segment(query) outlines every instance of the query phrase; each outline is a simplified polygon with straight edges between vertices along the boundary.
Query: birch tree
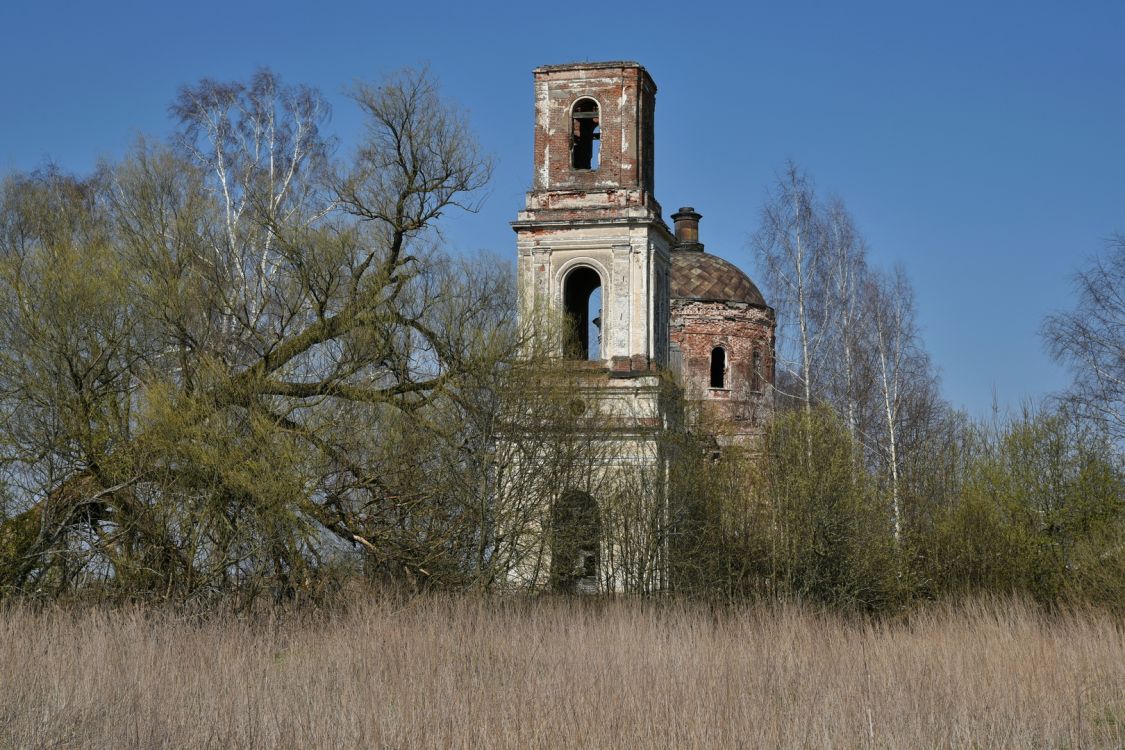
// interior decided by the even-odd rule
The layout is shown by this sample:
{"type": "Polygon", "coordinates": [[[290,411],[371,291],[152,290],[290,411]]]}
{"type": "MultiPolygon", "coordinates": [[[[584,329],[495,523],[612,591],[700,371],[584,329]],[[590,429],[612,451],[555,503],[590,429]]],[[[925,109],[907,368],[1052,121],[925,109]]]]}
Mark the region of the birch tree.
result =
{"type": "Polygon", "coordinates": [[[761,212],[760,227],[753,238],[753,245],[783,327],[796,329],[795,352],[788,355],[778,354],[783,366],[787,366],[798,381],[800,391],[797,395],[808,414],[813,401],[818,373],[816,362],[822,340],[824,306],[817,304],[823,284],[824,253],[822,228],[818,220],[813,185],[795,163],[788,162],[783,173],[778,176],[761,212]]]}
{"type": "Polygon", "coordinates": [[[879,453],[890,488],[895,541],[900,541],[903,529],[902,489],[900,472],[903,459],[901,447],[907,405],[914,392],[929,382],[929,361],[920,345],[913,291],[901,267],[896,267],[892,274],[870,273],[864,293],[867,323],[866,343],[875,364],[875,387],[882,415],[879,453]]]}
{"type": "Polygon", "coordinates": [[[825,246],[823,304],[827,307],[824,316],[828,330],[825,339],[825,388],[828,400],[840,411],[851,437],[856,440],[862,430],[862,402],[865,397],[864,390],[863,313],[865,308],[862,297],[867,285],[866,247],[843,201],[837,197],[832,199],[824,210],[823,231],[825,246]]]}
{"type": "Polygon", "coordinates": [[[895,539],[900,539],[904,528],[904,469],[918,457],[908,452],[924,450],[932,431],[945,423],[948,408],[938,395],[935,376],[919,336],[912,288],[901,267],[887,275],[869,267],[866,245],[842,199],[834,198],[825,203],[818,202],[808,178],[789,162],[762,211],[762,225],[753,239],[769,291],[784,325],[791,331],[788,360],[799,388],[798,398],[807,408],[819,401],[837,410],[852,439],[865,446],[854,471],[874,471],[888,491],[895,539]]]}

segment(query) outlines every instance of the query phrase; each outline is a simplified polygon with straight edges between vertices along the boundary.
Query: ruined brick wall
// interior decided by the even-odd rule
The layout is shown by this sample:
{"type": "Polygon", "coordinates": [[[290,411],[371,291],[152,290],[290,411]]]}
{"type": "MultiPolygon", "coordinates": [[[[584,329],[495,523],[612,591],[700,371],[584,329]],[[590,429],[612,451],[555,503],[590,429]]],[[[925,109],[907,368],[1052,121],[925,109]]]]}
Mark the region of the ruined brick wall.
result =
{"type": "Polygon", "coordinates": [[[775,322],[771,308],[741,303],[673,299],[671,303],[670,338],[675,351],[680,381],[689,400],[700,404],[708,423],[718,426],[716,437],[721,444],[746,444],[759,435],[772,409],[772,393],[775,371],[775,322]],[[723,388],[711,388],[711,357],[715,347],[722,347],[727,357],[723,388]],[[759,354],[757,376],[754,370],[754,352],[759,354]]]}
{"type": "Polygon", "coordinates": [[[535,145],[533,186],[512,228],[517,232],[521,316],[533,311],[561,314],[565,307],[564,292],[569,274],[579,267],[593,269],[601,282],[602,360],[618,376],[666,366],[669,270],[672,234],[661,217],[659,205],[653,197],[653,137],[656,88],[645,68],[631,61],[543,66],[535,70],[535,145]],[[601,138],[597,169],[575,168],[571,158],[574,104],[587,98],[596,102],[601,138]]]}
{"type": "Polygon", "coordinates": [[[654,188],[653,123],[656,87],[644,68],[634,63],[606,63],[545,66],[535,70],[536,121],[534,162],[536,166],[534,190],[593,190],[611,188],[637,188],[651,194],[654,188]],[[576,170],[571,168],[571,106],[580,98],[591,98],[599,104],[601,126],[600,165],[596,170],[576,170]]]}

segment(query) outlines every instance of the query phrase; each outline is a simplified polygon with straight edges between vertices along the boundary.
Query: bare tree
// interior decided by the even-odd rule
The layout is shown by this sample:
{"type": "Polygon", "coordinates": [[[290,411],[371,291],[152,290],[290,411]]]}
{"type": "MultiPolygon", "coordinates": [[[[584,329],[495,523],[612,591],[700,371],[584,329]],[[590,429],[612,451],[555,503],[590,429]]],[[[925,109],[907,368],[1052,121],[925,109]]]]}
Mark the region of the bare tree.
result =
{"type": "Polygon", "coordinates": [[[841,412],[852,438],[857,438],[861,428],[862,402],[864,398],[863,361],[865,357],[863,337],[863,295],[867,287],[867,272],[866,247],[843,201],[837,197],[832,199],[825,209],[822,223],[825,248],[823,301],[827,330],[824,343],[825,354],[823,358],[824,388],[827,399],[841,412]]]}
{"type": "Polygon", "coordinates": [[[852,455],[867,465],[853,467],[857,472],[866,469],[882,477],[888,493],[896,540],[900,538],[905,525],[903,472],[921,457],[903,452],[928,444],[929,434],[947,422],[947,407],[937,394],[936,377],[917,330],[913,291],[901,267],[886,275],[868,267],[866,245],[843,201],[835,197],[826,204],[817,202],[809,181],[791,162],[764,208],[762,226],[754,238],[772,300],[776,300],[781,319],[794,331],[793,377],[801,391],[801,402],[829,404],[842,418],[851,438],[864,446],[864,452],[852,455]]]}
{"type": "Polygon", "coordinates": [[[1125,439],[1125,234],[1116,234],[1108,241],[1105,255],[1095,260],[1090,268],[1077,274],[1075,280],[1078,296],[1077,304],[1074,310],[1049,316],[1043,326],[1043,335],[1050,353],[1059,361],[1070,365],[1074,373],[1074,382],[1066,397],[1085,415],[1102,423],[1119,444],[1125,439]]]}
{"type": "Polygon", "coordinates": [[[901,489],[902,439],[908,404],[918,391],[925,390],[930,381],[929,360],[921,346],[917,326],[913,290],[901,267],[897,267],[891,275],[870,274],[864,293],[866,309],[865,316],[868,323],[866,342],[874,364],[875,384],[882,415],[882,425],[876,434],[880,437],[879,453],[890,487],[895,540],[900,540],[903,529],[902,493],[901,489]]]}
{"type": "Polygon", "coordinates": [[[753,244],[764,272],[766,281],[783,326],[795,327],[797,332],[795,357],[779,355],[781,362],[790,366],[800,385],[800,398],[807,413],[814,397],[817,374],[815,363],[821,341],[824,307],[816,305],[823,281],[823,268],[825,257],[822,228],[818,219],[813,188],[809,179],[791,160],[779,176],[761,212],[760,228],[753,238],[753,244]]]}

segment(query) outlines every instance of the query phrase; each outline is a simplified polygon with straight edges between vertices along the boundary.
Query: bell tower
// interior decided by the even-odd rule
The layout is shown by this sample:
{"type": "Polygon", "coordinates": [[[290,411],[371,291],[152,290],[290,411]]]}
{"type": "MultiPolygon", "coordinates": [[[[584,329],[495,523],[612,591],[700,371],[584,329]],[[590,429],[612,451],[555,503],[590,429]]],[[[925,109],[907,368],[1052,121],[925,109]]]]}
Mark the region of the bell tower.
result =
{"type": "Polygon", "coordinates": [[[553,348],[562,357],[590,362],[589,368],[603,367],[620,378],[668,366],[670,252],[675,242],[654,196],[654,120],[656,85],[645,69],[635,62],[602,62],[544,66],[535,69],[534,183],[513,227],[517,235],[519,287],[522,319],[545,314],[566,323],[553,348]]]}
{"type": "Polygon", "coordinates": [[[570,409],[544,438],[522,459],[554,468],[537,517],[524,536],[509,532],[528,553],[514,560],[508,575],[513,585],[546,586],[572,592],[658,590],[667,587],[666,545],[658,530],[637,519],[664,519],[666,462],[663,438],[673,418],[664,371],[668,364],[672,235],[654,196],[654,116],[656,87],[646,70],[636,62],[603,62],[545,66],[535,69],[534,178],[523,209],[512,224],[516,233],[521,326],[539,342],[539,351],[560,360],[545,388],[562,387],[570,409]],[[628,545],[613,533],[618,528],[629,528],[628,545]],[[626,506],[637,518],[619,516],[626,506]]]}

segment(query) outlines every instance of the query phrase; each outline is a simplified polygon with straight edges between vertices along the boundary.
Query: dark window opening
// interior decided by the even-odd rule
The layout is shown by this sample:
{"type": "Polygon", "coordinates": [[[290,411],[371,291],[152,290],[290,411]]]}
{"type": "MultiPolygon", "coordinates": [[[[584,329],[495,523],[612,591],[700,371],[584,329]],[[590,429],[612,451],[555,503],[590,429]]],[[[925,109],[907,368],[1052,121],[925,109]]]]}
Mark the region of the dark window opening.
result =
{"type": "Polygon", "coordinates": [[[755,349],[752,355],[752,390],[756,392],[761,390],[761,354],[759,350],[755,349]]]}
{"type": "Polygon", "coordinates": [[[572,168],[584,170],[597,170],[600,158],[600,124],[599,109],[597,103],[591,99],[581,99],[575,103],[572,109],[572,122],[571,145],[572,168]]]}
{"type": "Polygon", "coordinates": [[[551,584],[556,591],[572,593],[596,591],[600,556],[600,540],[601,528],[599,508],[589,493],[571,490],[565,493],[556,501],[552,510],[551,545],[551,584]]]}
{"type": "Polygon", "coordinates": [[[582,556],[582,571],[583,577],[590,578],[596,577],[597,573],[597,556],[594,550],[584,549],[581,554],[582,556]]]}
{"type": "Polygon", "coordinates": [[[710,388],[725,388],[725,379],[726,359],[725,350],[721,347],[715,347],[711,353],[710,376],[710,388]]]}
{"type": "Polygon", "coordinates": [[[564,355],[569,358],[596,361],[601,358],[602,324],[601,308],[602,304],[602,288],[600,276],[591,268],[584,266],[575,269],[568,274],[565,280],[563,294],[567,328],[565,338],[564,355]]]}

